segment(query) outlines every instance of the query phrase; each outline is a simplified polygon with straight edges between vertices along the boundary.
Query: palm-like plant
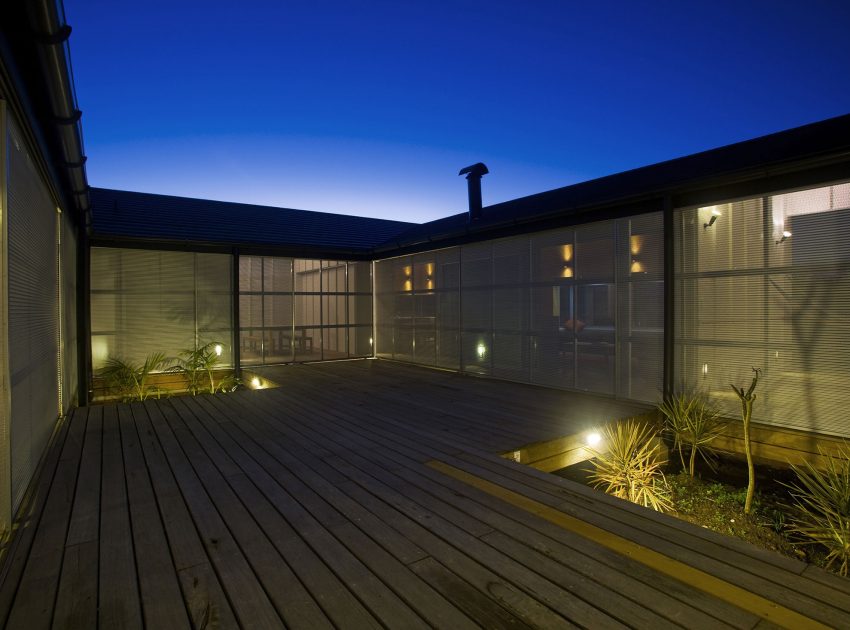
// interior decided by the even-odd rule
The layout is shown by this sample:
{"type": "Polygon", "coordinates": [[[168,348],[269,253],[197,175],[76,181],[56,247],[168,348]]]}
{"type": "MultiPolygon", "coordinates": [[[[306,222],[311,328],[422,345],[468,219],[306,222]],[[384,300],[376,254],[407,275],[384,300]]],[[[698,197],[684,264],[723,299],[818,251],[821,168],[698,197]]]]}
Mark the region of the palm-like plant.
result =
{"type": "Polygon", "coordinates": [[[661,468],[667,463],[661,456],[657,430],[649,424],[635,419],[629,419],[613,426],[609,425],[603,430],[603,440],[608,450],[604,452],[594,451],[593,468],[590,472],[590,481],[595,488],[603,488],[607,493],[659,511],[671,510],[670,492],[661,468]]]}
{"type": "Polygon", "coordinates": [[[817,469],[808,462],[801,466],[791,465],[797,476],[797,481],[787,484],[792,498],[792,515],[789,529],[799,534],[806,540],[806,544],[821,545],[827,549],[827,568],[837,563],[839,574],[846,576],[850,567],[850,449],[845,444],[835,456],[825,457],[827,463],[824,469],[817,469]]]}
{"type": "Polygon", "coordinates": [[[151,375],[155,372],[165,370],[168,360],[163,353],[153,353],[147,356],[142,365],[111,356],[97,374],[103,379],[108,390],[118,394],[124,403],[134,400],[142,401],[154,396],[159,398],[163,391],[150,382],[151,375]]]}
{"type": "Polygon", "coordinates": [[[673,446],[679,455],[683,470],[687,469],[691,477],[695,477],[695,465],[698,454],[713,471],[716,456],[711,444],[723,431],[726,424],[721,418],[719,411],[703,396],[696,394],[681,394],[668,397],[658,407],[664,418],[666,428],[673,437],[673,446]],[[683,449],[689,449],[689,460],[686,467],[683,449]]]}
{"type": "Polygon", "coordinates": [[[183,375],[187,382],[187,388],[192,395],[196,395],[202,392],[215,393],[221,391],[230,391],[237,383],[232,376],[225,377],[216,382],[214,372],[219,367],[222,344],[216,341],[212,341],[194,349],[188,349],[181,352],[175,365],[170,369],[183,375]]]}

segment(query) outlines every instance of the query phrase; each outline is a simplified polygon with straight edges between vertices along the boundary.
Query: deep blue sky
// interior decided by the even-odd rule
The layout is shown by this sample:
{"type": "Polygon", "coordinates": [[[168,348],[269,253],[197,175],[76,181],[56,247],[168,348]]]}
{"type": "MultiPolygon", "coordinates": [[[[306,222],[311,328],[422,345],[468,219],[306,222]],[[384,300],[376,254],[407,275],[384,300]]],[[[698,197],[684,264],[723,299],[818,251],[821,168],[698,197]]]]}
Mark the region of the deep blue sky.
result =
{"type": "Polygon", "coordinates": [[[485,205],[672,158],[850,112],[850,54],[847,49],[850,1],[788,1],[630,2],[539,0],[524,2],[290,1],[65,0],[77,91],[83,118],[90,184],[96,186],[421,221],[464,211],[467,191],[458,169],[483,160],[491,171],[482,184],[485,205]]]}

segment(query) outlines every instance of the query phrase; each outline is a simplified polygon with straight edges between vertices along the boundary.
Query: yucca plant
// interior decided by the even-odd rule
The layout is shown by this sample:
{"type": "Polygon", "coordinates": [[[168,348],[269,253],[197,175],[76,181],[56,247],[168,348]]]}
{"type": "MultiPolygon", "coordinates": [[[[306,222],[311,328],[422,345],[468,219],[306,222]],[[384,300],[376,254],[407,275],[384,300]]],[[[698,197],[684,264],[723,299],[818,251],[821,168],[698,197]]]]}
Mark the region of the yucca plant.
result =
{"type": "Polygon", "coordinates": [[[589,479],[594,488],[602,488],[607,493],[659,511],[671,510],[670,491],[662,471],[666,462],[661,455],[657,429],[648,423],[635,419],[629,419],[613,425],[607,425],[603,432],[603,438],[607,451],[594,451],[593,469],[589,471],[589,479]]]}
{"type": "Polygon", "coordinates": [[[664,418],[666,430],[673,436],[673,447],[678,453],[683,470],[688,470],[691,477],[695,477],[695,465],[698,454],[713,471],[716,456],[711,444],[723,431],[725,424],[722,420],[719,412],[703,395],[683,393],[666,398],[658,407],[664,418]],[[686,448],[689,452],[689,460],[686,466],[684,454],[686,448]]]}
{"type": "Polygon", "coordinates": [[[163,353],[154,353],[147,356],[143,364],[139,364],[116,357],[109,358],[103,368],[97,371],[97,375],[103,379],[107,389],[121,397],[122,402],[128,402],[134,400],[142,401],[152,397],[160,397],[163,391],[151,384],[150,377],[154,372],[166,370],[168,360],[163,353]]]}
{"type": "Polygon", "coordinates": [[[787,484],[792,500],[789,530],[797,533],[806,540],[805,544],[822,545],[827,551],[827,568],[837,564],[838,572],[845,577],[850,567],[850,449],[845,444],[835,456],[825,456],[826,464],[825,469],[819,469],[806,462],[801,466],[792,465],[798,481],[787,484]]]}

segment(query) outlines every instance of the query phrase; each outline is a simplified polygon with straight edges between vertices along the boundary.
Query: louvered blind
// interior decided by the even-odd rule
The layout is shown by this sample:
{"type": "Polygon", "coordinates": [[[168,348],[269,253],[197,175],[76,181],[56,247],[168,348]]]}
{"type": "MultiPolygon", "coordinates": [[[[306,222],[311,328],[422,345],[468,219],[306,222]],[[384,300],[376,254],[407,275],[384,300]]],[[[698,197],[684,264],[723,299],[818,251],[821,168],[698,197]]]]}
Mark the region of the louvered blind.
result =
{"type": "Polygon", "coordinates": [[[850,184],[842,184],[676,211],[676,371],[680,386],[707,391],[734,418],[739,412],[739,404],[728,384],[749,385],[753,366],[763,370],[753,414],[756,421],[823,433],[850,437],[850,420],[846,412],[846,392],[850,385],[850,354],[846,351],[850,332],[850,257],[847,246],[850,238],[850,184]]]}
{"type": "Polygon", "coordinates": [[[651,214],[498,240],[376,262],[378,356],[570,389],[577,389],[651,402],[660,396],[663,367],[663,245],[661,213],[651,214]]]}
{"type": "Polygon", "coordinates": [[[12,510],[17,509],[52,433],[59,415],[58,348],[58,266],[57,228],[59,217],[55,203],[41,177],[20,131],[12,120],[8,120],[7,170],[9,375],[11,387],[11,416],[10,431],[12,510]]]}
{"type": "Polygon", "coordinates": [[[214,254],[111,248],[91,248],[91,305],[92,361],[95,370],[103,366],[110,356],[141,364],[149,354],[160,352],[172,357],[184,350],[191,349],[208,342],[217,341],[223,345],[222,364],[229,365],[232,327],[231,256],[224,254],[214,254]]]}

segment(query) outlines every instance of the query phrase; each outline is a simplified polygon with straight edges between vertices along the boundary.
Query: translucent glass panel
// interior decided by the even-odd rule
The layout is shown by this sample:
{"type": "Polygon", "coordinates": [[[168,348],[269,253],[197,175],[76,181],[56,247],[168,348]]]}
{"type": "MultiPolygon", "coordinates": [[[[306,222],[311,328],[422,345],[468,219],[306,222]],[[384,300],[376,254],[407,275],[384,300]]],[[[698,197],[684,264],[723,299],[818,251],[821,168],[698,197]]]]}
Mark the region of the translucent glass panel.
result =
{"type": "Polygon", "coordinates": [[[753,415],[758,421],[850,437],[850,424],[839,393],[850,388],[850,357],[845,350],[850,328],[850,268],[847,263],[846,244],[850,238],[850,183],[699,208],[682,209],[676,212],[676,274],[675,369],[679,387],[706,390],[731,416],[740,413],[728,383],[749,384],[753,366],[764,370],[753,415]]]}
{"type": "Polygon", "coordinates": [[[372,355],[372,308],[371,263],[262,257],[240,257],[240,295],[241,355],[243,364],[270,364],[294,361],[325,360],[372,355]]]}
{"type": "Polygon", "coordinates": [[[230,255],[109,248],[91,248],[91,312],[93,369],[98,370],[111,356],[140,363],[151,353],[162,352],[169,356],[175,356],[182,352],[215,340],[223,345],[222,363],[227,366],[231,360],[230,344],[232,325],[231,259],[230,255]]]}
{"type": "Polygon", "coordinates": [[[378,355],[516,380],[649,401],[657,400],[661,388],[663,324],[663,247],[661,217],[658,213],[499,240],[376,262],[378,355]]]}
{"type": "Polygon", "coordinates": [[[458,369],[460,357],[460,330],[459,326],[460,290],[459,249],[453,248],[376,262],[377,354],[387,358],[458,369]]]}

